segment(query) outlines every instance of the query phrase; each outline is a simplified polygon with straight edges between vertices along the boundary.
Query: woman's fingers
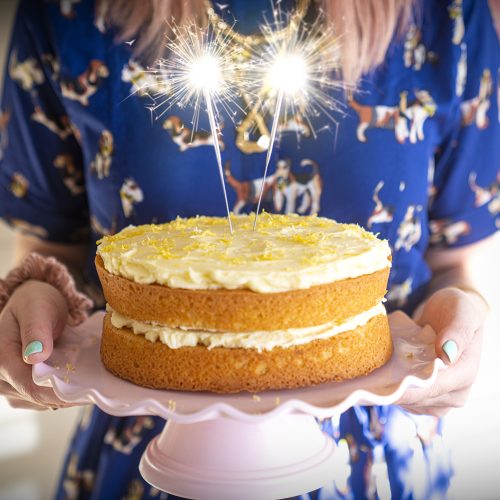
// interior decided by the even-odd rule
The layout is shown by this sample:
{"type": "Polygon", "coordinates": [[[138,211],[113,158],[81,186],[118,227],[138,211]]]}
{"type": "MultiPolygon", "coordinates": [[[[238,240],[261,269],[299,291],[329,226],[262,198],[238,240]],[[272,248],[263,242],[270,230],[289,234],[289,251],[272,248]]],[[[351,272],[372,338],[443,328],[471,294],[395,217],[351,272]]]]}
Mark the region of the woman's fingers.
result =
{"type": "Polygon", "coordinates": [[[57,289],[45,283],[32,281],[28,281],[16,290],[11,299],[11,310],[19,326],[19,333],[22,356],[25,363],[32,364],[44,361],[51,355],[53,348],[53,340],[61,334],[66,324],[67,316],[67,307],[65,299],[57,289]]]}

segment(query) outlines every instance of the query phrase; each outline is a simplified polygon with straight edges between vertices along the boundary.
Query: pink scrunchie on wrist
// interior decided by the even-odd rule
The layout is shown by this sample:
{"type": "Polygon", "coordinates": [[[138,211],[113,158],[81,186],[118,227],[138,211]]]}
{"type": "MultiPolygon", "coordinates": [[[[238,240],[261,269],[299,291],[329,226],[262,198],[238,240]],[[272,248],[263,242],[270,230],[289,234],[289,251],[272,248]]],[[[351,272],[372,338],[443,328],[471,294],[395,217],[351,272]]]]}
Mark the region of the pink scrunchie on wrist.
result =
{"type": "Polygon", "coordinates": [[[77,291],[74,280],[67,268],[53,257],[44,257],[36,253],[32,253],[24,259],[20,265],[9,272],[4,280],[0,280],[0,311],[1,311],[16,288],[26,281],[33,279],[47,283],[55,287],[65,297],[68,307],[68,324],[74,326],[83,322],[88,316],[88,311],[92,308],[93,304],[91,300],[85,295],[77,291]]]}

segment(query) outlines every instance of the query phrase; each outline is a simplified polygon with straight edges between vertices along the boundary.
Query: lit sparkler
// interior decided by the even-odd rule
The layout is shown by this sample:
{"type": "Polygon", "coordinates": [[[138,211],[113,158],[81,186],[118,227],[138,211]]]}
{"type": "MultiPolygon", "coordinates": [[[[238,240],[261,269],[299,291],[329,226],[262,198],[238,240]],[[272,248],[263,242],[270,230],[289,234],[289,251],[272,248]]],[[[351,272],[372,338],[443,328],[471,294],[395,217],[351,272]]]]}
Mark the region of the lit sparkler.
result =
{"type": "Polygon", "coordinates": [[[202,29],[193,25],[179,27],[175,25],[170,27],[174,36],[167,41],[168,57],[158,61],[153,72],[156,80],[150,89],[155,103],[154,109],[160,111],[158,118],[175,106],[183,108],[189,106],[193,107],[192,134],[197,129],[202,105],[205,104],[225,202],[230,231],[233,231],[222,165],[221,152],[219,141],[220,131],[220,115],[217,108],[221,107],[230,118],[234,113],[234,108],[238,106],[238,90],[245,82],[241,82],[240,69],[242,62],[242,46],[233,43],[230,35],[210,29],[202,29]]]}
{"type": "MultiPolygon", "coordinates": [[[[326,25],[322,12],[312,24],[304,22],[297,23],[291,15],[285,15],[278,7],[273,12],[274,21],[263,23],[261,30],[265,40],[266,48],[262,63],[258,67],[261,79],[264,85],[265,100],[275,101],[272,125],[266,157],[263,182],[260,190],[254,223],[254,231],[256,227],[268,169],[277,135],[279,121],[282,114],[286,123],[289,114],[295,115],[300,113],[314,135],[315,130],[311,122],[311,116],[325,115],[330,121],[337,122],[332,113],[342,111],[342,106],[333,95],[334,90],[345,89],[345,83],[341,81],[338,75],[339,69],[339,44],[330,27],[326,25]]],[[[263,106],[270,107],[269,101],[263,106]]]]}

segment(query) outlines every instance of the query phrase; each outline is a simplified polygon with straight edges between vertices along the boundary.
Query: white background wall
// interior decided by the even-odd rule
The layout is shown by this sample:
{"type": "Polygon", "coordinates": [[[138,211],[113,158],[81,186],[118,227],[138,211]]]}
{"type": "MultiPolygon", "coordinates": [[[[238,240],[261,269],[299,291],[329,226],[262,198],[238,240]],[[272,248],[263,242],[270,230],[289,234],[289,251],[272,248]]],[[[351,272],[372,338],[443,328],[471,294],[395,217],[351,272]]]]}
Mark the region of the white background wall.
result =
{"type": "MultiPolygon", "coordinates": [[[[452,412],[448,418],[445,439],[451,445],[456,469],[456,475],[450,496],[466,499],[487,499],[500,498],[500,426],[498,422],[500,414],[500,315],[497,307],[497,313],[491,317],[486,339],[481,371],[466,408],[452,412]]],[[[11,409],[0,396],[0,500],[34,500],[51,498],[54,485],[57,479],[64,451],[74,425],[78,410],[74,409],[51,412],[35,412],[11,409]]],[[[4,67],[4,58],[15,2],[0,0],[0,68],[4,67]]],[[[12,255],[12,243],[11,232],[0,223],[0,276],[4,276],[10,266],[12,255]]],[[[500,295],[499,266],[491,270],[490,290],[492,296],[500,295]]]]}

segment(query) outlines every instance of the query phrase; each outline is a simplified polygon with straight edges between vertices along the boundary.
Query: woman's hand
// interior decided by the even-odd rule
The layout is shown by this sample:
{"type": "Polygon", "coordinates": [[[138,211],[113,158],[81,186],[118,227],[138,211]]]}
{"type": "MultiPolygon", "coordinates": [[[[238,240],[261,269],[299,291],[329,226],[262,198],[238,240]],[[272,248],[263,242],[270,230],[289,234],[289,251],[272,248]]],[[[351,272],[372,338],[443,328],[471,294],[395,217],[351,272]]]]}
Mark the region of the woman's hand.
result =
{"type": "Polygon", "coordinates": [[[25,408],[41,410],[49,408],[57,408],[73,406],[60,400],[51,388],[38,387],[32,380],[32,364],[44,361],[51,355],[53,348],[53,342],[62,332],[66,324],[68,311],[65,299],[57,289],[46,283],[30,280],[18,287],[13,294],[0,314],[0,337],[1,341],[0,356],[0,394],[6,397],[10,405],[15,408],[25,408]]]}
{"type": "Polygon", "coordinates": [[[478,372],[481,353],[483,329],[488,309],[484,300],[476,293],[462,290],[458,288],[450,287],[437,291],[425,302],[416,315],[416,321],[423,326],[427,324],[431,326],[437,334],[436,343],[436,354],[449,366],[444,370],[439,371],[435,382],[430,388],[409,388],[396,404],[413,413],[443,416],[452,408],[464,406],[469,392],[478,372]]]}

